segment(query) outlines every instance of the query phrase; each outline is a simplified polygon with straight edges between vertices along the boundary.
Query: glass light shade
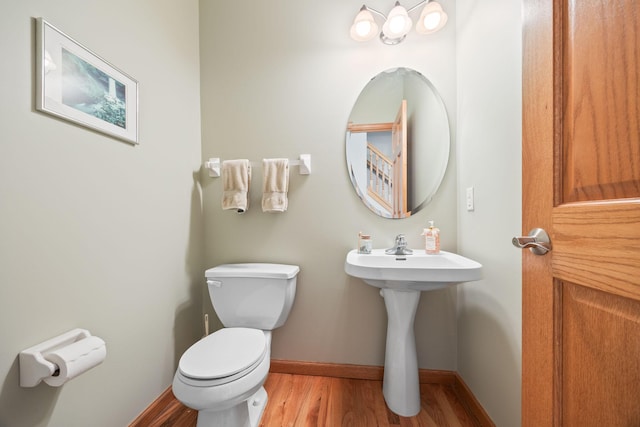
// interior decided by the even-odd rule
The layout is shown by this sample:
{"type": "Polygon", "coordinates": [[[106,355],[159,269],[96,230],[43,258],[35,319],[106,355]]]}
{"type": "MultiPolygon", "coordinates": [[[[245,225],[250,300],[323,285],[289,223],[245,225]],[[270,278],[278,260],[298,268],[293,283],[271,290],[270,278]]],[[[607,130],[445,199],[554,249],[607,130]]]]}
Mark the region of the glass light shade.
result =
{"type": "Polygon", "coordinates": [[[351,38],[357,41],[368,41],[375,37],[378,31],[378,26],[375,21],[372,14],[364,6],[362,8],[356,17],[350,31],[351,38]]]}
{"type": "Polygon", "coordinates": [[[445,26],[448,19],[447,15],[443,10],[440,4],[436,1],[430,1],[423,9],[421,13],[420,18],[416,26],[416,31],[421,34],[429,34],[437,32],[445,26]]]}
{"type": "Polygon", "coordinates": [[[397,39],[405,36],[412,28],[412,21],[408,14],[406,9],[397,2],[396,3],[395,7],[390,11],[387,19],[383,26],[382,31],[387,38],[392,39],[397,39]]]}

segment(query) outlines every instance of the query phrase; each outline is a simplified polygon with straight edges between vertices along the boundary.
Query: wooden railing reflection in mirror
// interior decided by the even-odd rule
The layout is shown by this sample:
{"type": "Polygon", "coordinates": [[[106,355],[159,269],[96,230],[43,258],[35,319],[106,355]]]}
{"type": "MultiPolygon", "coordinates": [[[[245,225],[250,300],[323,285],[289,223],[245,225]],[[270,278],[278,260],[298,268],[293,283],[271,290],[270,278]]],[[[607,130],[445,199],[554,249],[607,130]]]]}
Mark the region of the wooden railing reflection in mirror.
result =
{"type": "Polygon", "coordinates": [[[390,212],[394,212],[393,203],[393,165],[392,161],[373,145],[369,143],[367,145],[367,189],[368,195],[390,212]]]}
{"type": "Polygon", "coordinates": [[[352,133],[365,133],[367,141],[366,148],[367,195],[383,209],[387,211],[390,218],[404,218],[410,216],[411,212],[407,210],[408,200],[407,163],[408,159],[407,144],[407,102],[403,99],[394,122],[358,124],[349,123],[348,131],[352,133]],[[383,148],[370,143],[370,135],[384,132],[390,135],[389,139],[382,144],[383,148]]]}

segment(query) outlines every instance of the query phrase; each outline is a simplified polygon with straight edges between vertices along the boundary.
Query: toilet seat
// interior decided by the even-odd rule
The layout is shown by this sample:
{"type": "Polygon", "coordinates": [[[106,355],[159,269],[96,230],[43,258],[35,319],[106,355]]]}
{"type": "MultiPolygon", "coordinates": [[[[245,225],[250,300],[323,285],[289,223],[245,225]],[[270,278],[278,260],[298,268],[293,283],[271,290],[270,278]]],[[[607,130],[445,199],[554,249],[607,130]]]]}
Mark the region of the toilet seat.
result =
{"type": "Polygon", "coordinates": [[[223,384],[233,381],[246,375],[262,362],[267,352],[267,340],[263,331],[250,328],[235,327],[221,329],[195,343],[184,353],[179,362],[178,370],[184,382],[191,385],[201,387],[209,387],[223,384]]]}

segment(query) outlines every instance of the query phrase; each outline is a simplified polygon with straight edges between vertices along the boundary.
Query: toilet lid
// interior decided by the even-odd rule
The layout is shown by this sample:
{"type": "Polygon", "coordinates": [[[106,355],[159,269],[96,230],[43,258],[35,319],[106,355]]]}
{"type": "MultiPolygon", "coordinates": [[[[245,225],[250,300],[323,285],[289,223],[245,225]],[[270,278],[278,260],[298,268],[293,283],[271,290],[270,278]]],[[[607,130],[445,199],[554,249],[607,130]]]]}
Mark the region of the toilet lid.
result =
{"type": "Polygon", "coordinates": [[[256,329],[236,327],[238,328],[223,328],[202,339],[193,345],[184,353],[179,362],[179,370],[181,374],[192,379],[203,380],[217,379],[234,375],[246,370],[253,369],[264,357],[267,351],[266,338],[263,331],[256,329]]]}

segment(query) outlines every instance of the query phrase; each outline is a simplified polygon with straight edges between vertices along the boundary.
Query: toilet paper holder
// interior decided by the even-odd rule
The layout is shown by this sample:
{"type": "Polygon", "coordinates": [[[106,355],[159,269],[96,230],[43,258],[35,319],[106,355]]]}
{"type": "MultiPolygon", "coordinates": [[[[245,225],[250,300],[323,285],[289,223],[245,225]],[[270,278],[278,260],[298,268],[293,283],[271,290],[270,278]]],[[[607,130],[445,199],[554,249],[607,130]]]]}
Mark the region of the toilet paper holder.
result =
{"type": "Polygon", "coordinates": [[[42,380],[52,377],[58,377],[60,370],[59,366],[46,358],[47,354],[61,349],[91,336],[88,330],[77,328],[24,350],[20,352],[19,356],[20,374],[20,387],[34,387],[39,384],[42,380]]]}

